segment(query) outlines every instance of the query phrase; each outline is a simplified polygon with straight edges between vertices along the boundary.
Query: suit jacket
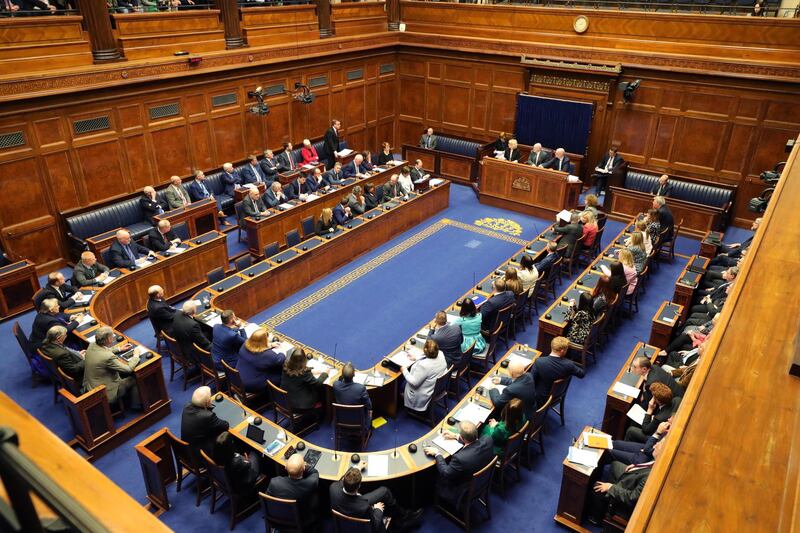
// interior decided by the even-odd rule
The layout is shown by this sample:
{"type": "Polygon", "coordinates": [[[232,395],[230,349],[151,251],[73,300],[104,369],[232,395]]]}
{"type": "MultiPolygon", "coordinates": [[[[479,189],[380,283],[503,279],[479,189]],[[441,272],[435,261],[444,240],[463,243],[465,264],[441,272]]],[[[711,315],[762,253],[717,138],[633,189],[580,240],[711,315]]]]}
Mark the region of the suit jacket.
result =
{"type": "Polygon", "coordinates": [[[276,197],[272,189],[268,189],[261,199],[264,200],[269,207],[273,208],[283,203],[286,203],[289,199],[286,195],[282,190],[279,197],[276,197]]]}
{"type": "Polygon", "coordinates": [[[661,366],[653,365],[650,370],[642,388],[643,394],[642,404],[646,407],[652,397],[652,394],[649,389],[650,385],[657,382],[662,383],[668,386],[672,392],[673,397],[682,397],[685,391],[670,373],[663,369],[661,366]]]}
{"type": "Polygon", "coordinates": [[[345,165],[342,168],[342,175],[346,178],[353,177],[357,174],[363,174],[372,169],[372,165],[368,161],[364,160],[357,168],[354,160],[345,165]]]}
{"type": "Polygon", "coordinates": [[[53,360],[55,364],[71,377],[79,384],[83,384],[84,364],[84,360],[79,353],[72,349],[56,343],[44,343],[40,348],[42,352],[53,360]]]}
{"type": "Polygon", "coordinates": [[[84,372],[83,391],[89,391],[101,385],[106,386],[106,392],[109,402],[113,403],[117,402],[118,390],[123,379],[121,375],[130,377],[139,361],[138,357],[134,356],[127,362],[118,357],[111,349],[99,346],[95,343],[91,343],[86,351],[84,372]]]}
{"type": "Polygon", "coordinates": [[[372,192],[373,193],[364,193],[365,201],[365,211],[375,208],[379,202],[376,193],[372,192]]]}
{"type": "Polygon", "coordinates": [[[305,184],[300,185],[299,178],[297,178],[289,184],[289,186],[285,189],[285,193],[289,199],[299,199],[301,194],[309,194],[315,191],[314,190],[310,183],[310,180],[307,179],[305,184]]]}
{"type": "Polygon", "coordinates": [[[329,374],[323,373],[316,379],[308,368],[307,371],[298,376],[293,376],[289,375],[284,371],[281,376],[280,388],[286,391],[292,406],[294,409],[305,410],[312,409],[319,402],[320,394],[320,390],[329,374]]]}
{"type": "Polygon", "coordinates": [[[555,233],[562,235],[562,237],[559,241],[559,247],[566,246],[565,257],[569,257],[572,253],[575,244],[581,237],[583,233],[582,226],[577,223],[571,223],[564,226],[554,228],[555,233]]]}
{"type": "Polygon", "coordinates": [[[361,494],[351,495],[344,492],[342,481],[337,481],[331,484],[329,491],[331,508],[348,516],[358,518],[371,520],[371,529],[373,533],[381,533],[386,531],[383,525],[383,511],[372,507],[370,500],[361,494]]]}
{"type": "Polygon", "coordinates": [[[316,150],[313,146],[307,147],[304,146],[301,150],[302,164],[316,164],[319,160],[319,156],[316,150]]]}
{"type": "Polygon", "coordinates": [[[285,150],[276,157],[279,164],[279,170],[283,172],[296,169],[299,165],[299,162],[295,156],[291,153],[292,151],[285,150]]]}
{"type": "Polygon", "coordinates": [[[244,328],[232,328],[220,323],[213,326],[211,354],[214,361],[218,369],[222,370],[221,360],[224,361],[233,368],[237,366],[239,350],[247,338],[244,328]]]}
{"type": "Polygon", "coordinates": [[[559,258],[559,252],[550,253],[548,252],[542,260],[535,264],[535,267],[539,273],[543,273],[547,271],[555,261],[559,258]]]}
{"type": "Polygon", "coordinates": [[[340,142],[338,134],[335,128],[331,127],[324,133],[323,144],[323,155],[332,162],[335,157],[334,152],[338,152],[340,149],[340,142]]]}
{"type": "Polygon", "coordinates": [[[147,313],[151,321],[158,330],[166,332],[171,336],[172,336],[171,330],[174,317],[176,313],[176,309],[162,299],[157,300],[149,298],[147,306],[147,313]]]}
{"type": "Polygon", "coordinates": [[[513,150],[506,148],[503,154],[506,160],[509,161],[518,162],[520,158],[520,152],[518,148],[513,150]]]}
{"type": "Polygon", "coordinates": [[[207,351],[211,351],[211,343],[204,333],[200,323],[193,317],[188,315],[181,311],[176,311],[173,317],[172,328],[173,336],[178,343],[183,353],[186,358],[192,360],[194,352],[193,344],[196,344],[203,349],[207,351]]]}
{"type": "Polygon", "coordinates": [[[433,135],[423,134],[420,139],[419,146],[426,148],[435,150],[437,147],[437,136],[433,135]]]}
{"type": "Polygon", "coordinates": [[[235,171],[228,173],[223,171],[222,176],[222,180],[224,184],[224,194],[234,198],[234,192],[237,187],[242,184],[242,179],[240,175],[235,171]]]}
{"type": "Polygon", "coordinates": [[[648,477],[652,469],[652,466],[638,469],[629,472],[624,472],[617,482],[612,485],[607,494],[613,501],[622,505],[628,508],[634,507],[644,487],[648,477]]]}
{"type": "Polygon", "coordinates": [[[108,255],[111,268],[130,268],[135,267],[135,260],[143,256],[147,256],[150,251],[149,249],[131,240],[129,247],[134,257],[134,259],[130,259],[129,255],[125,251],[121,243],[115,239],[112,243],[108,251],[108,255]]]}
{"type": "Polygon", "coordinates": [[[266,157],[261,160],[259,164],[263,174],[267,177],[267,181],[271,182],[276,180],[279,172],[279,163],[275,157],[268,159],[266,157]]]}
{"type": "Polygon", "coordinates": [[[244,384],[246,390],[254,392],[265,390],[265,385],[268,380],[279,386],[282,367],[286,357],[282,354],[269,349],[259,353],[250,352],[243,343],[239,350],[236,367],[244,384]]]}
{"type": "Polygon", "coordinates": [[[75,302],[73,296],[77,291],[72,285],[65,283],[57,289],[49,283],[48,283],[37,293],[34,299],[34,305],[37,310],[40,307],[42,302],[46,299],[57,299],[62,310],[71,307],[75,302]]]}
{"type": "Polygon", "coordinates": [[[273,497],[297,501],[299,508],[299,515],[302,524],[307,526],[316,522],[321,512],[319,508],[318,495],[319,474],[315,468],[306,468],[301,479],[293,479],[288,476],[273,477],[270,481],[266,493],[273,497]]]}
{"type": "Polygon", "coordinates": [[[425,411],[428,407],[434,391],[437,379],[444,374],[447,369],[447,363],[440,351],[437,357],[432,359],[424,356],[408,367],[402,367],[402,373],[406,380],[406,386],[404,392],[404,403],[407,408],[417,411],[425,411]]]}
{"type": "Polygon", "coordinates": [[[340,169],[337,173],[334,168],[323,173],[323,178],[326,184],[331,185],[336,185],[341,184],[344,178],[342,171],[340,169]]]}
{"type": "Polygon", "coordinates": [[[656,183],[651,191],[651,194],[658,196],[668,197],[672,195],[673,189],[673,185],[669,181],[662,187],[660,183],[656,183]]]}
{"type": "Polygon", "coordinates": [[[356,197],[356,195],[351,193],[348,197],[348,206],[351,210],[351,212],[354,216],[363,214],[367,210],[366,201],[366,196],[363,203],[358,200],[360,199],[356,197]]]}
{"type": "Polygon", "coordinates": [[[485,435],[452,455],[448,464],[440,454],[435,457],[438,474],[437,490],[440,496],[459,508],[460,500],[466,492],[473,475],[489,464],[493,457],[495,457],[491,437],[485,435]]]}
{"type": "Polygon", "coordinates": [[[674,230],[674,219],[673,215],[670,210],[665,204],[658,209],[659,214],[659,218],[660,224],[662,231],[666,228],[669,230],[666,233],[664,238],[668,240],[672,239],[674,230]]]}
{"type": "Polygon", "coordinates": [[[186,187],[189,193],[190,199],[192,201],[197,201],[208,198],[212,197],[213,195],[209,185],[200,182],[199,180],[195,179],[186,187]]]}
{"type": "Polygon", "coordinates": [[[585,374],[585,370],[578,366],[571,360],[563,357],[547,356],[541,356],[534,362],[531,372],[533,376],[537,404],[541,406],[546,402],[550,394],[553,384],[556,380],[573,376],[583,378],[585,374]]]}
{"type": "Polygon", "coordinates": [[[561,161],[556,157],[554,157],[541,166],[545,168],[549,168],[566,172],[570,172],[570,160],[566,153],[561,161]]]}
{"type": "Polygon", "coordinates": [[[644,434],[648,436],[653,434],[661,423],[667,421],[677,410],[680,404],[682,397],[673,397],[670,403],[666,404],[655,409],[652,415],[645,414],[641,429],[644,434]]]}
{"type": "Polygon", "coordinates": [[[101,274],[110,271],[108,267],[98,262],[90,267],[86,266],[81,260],[74,266],[71,282],[72,287],[81,287],[94,285],[96,283],[96,278],[101,274]]]}
{"type": "Polygon", "coordinates": [[[495,295],[491,296],[481,305],[480,310],[482,316],[481,329],[485,331],[491,331],[495,324],[499,310],[512,304],[515,303],[516,299],[512,291],[504,291],[495,295]]]}
{"type": "Polygon", "coordinates": [[[199,459],[199,450],[205,451],[210,457],[213,457],[213,450],[215,441],[219,434],[229,429],[229,425],[227,421],[222,420],[210,409],[196,406],[189,402],[183,409],[181,420],[181,439],[187,442],[195,453],[199,459]]]}
{"type": "MultiPolygon", "coordinates": [[[[367,413],[372,410],[372,403],[366,388],[363,384],[356,383],[352,381],[348,382],[339,379],[333,383],[334,402],[343,405],[364,405],[364,409],[367,413]]],[[[365,423],[369,424],[371,422],[368,418],[365,423]]]]}
{"type": "Polygon", "coordinates": [[[149,223],[155,226],[157,223],[153,217],[164,213],[164,207],[159,202],[151,200],[146,196],[143,195],[138,199],[145,218],[149,223]]]}
{"type": "Polygon", "coordinates": [[[525,372],[515,380],[508,377],[501,378],[501,384],[506,386],[502,393],[499,393],[496,388],[489,391],[489,396],[496,412],[500,413],[507,403],[515,398],[520,399],[523,403],[526,417],[530,419],[533,415],[537,405],[533,376],[529,372],[525,372]]]}
{"type": "Polygon", "coordinates": [[[405,195],[405,191],[399,181],[395,183],[393,183],[390,181],[383,185],[383,201],[387,202],[397,197],[401,197],[405,195]]]}
{"type": "Polygon", "coordinates": [[[463,334],[460,326],[456,324],[448,324],[439,327],[434,331],[429,333],[428,338],[436,341],[440,349],[444,355],[448,366],[458,364],[462,354],[461,347],[463,339],[463,334]]]}
{"type": "Polygon", "coordinates": [[[66,315],[62,313],[52,314],[39,312],[35,317],[33,322],[29,341],[33,350],[35,350],[41,346],[46,336],[47,331],[52,327],[57,325],[65,327],[70,332],[78,326],[78,321],[70,321],[66,315]]]}
{"type": "Polygon", "coordinates": [[[168,231],[165,235],[161,233],[158,227],[155,227],[148,232],[148,238],[151,249],[157,252],[163,252],[170,248],[173,245],[171,241],[178,238],[173,230],[168,231]]]}
{"type": "Polygon", "coordinates": [[[424,169],[420,169],[416,167],[412,167],[410,170],[410,175],[413,182],[417,182],[423,179],[426,174],[427,174],[424,169]]]}
{"type": "Polygon", "coordinates": [[[267,209],[262,198],[260,197],[255,201],[248,196],[243,199],[242,204],[242,210],[243,216],[248,217],[248,216],[253,217],[258,216],[267,209]]]}
{"type": "Polygon", "coordinates": [[[188,203],[191,202],[190,196],[185,186],[181,185],[180,189],[172,185],[170,185],[165,191],[165,195],[169,208],[172,209],[180,208],[184,206],[181,196],[181,192],[188,203]]]}
{"type": "MultiPolygon", "coordinates": [[[[624,163],[624,159],[620,155],[616,154],[613,159],[612,165],[609,170],[611,173],[615,169],[620,165],[624,163]]],[[[597,167],[605,169],[610,157],[607,152],[597,165],[597,167]]]]}
{"type": "Polygon", "coordinates": [[[347,215],[344,208],[341,204],[337,204],[333,209],[332,213],[333,215],[333,219],[337,225],[341,225],[346,224],[348,220],[352,219],[352,215],[347,215]]]}
{"type": "Polygon", "coordinates": [[[532,150],[529,155],[528,159],[528,163],[536,166],[545,164],[552,158],[552,154],[548,151],[543,149],[537,154],[532,150]]]}
{"type": "Polygon", "coordinates": [[[242,184],[250,184],[267,183],[267,179],[266,175],[262,173],[260,166],[258,164],[254,165],[248,163],[239,171],[242,179],[242,184]]]}

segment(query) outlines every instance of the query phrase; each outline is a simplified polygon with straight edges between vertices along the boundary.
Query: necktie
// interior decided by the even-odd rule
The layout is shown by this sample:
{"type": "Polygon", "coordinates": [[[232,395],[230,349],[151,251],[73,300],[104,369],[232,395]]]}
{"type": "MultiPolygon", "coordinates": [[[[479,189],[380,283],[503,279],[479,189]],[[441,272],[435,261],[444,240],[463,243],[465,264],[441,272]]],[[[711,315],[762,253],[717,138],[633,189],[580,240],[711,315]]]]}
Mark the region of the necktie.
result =
{"type": "Polygon", "coordinates": [[[130,260],[135,262],[136,258],[136,257],[133,252],[129,245],[124,245],[124,249],[130,260]]]}
{"type": "Polygon", "coordinates": [[[292,171],[295,167],[295,163],[293,158],[293,154],[290,152],[288,156],[290,164],[290,169],[292,169],[292,171]]]}
{"type": "Polygon", "coordinates": [[[539,158],[539,156],[541,152],[537,152],[535,158],[534,163],[537,164],[538,164],[539,158]]]}
{"type": "Polygon", "coordinates": [[[253,168],[256,178],[256,182],[258,183],[262,183],[263,180],[262,180],[261,176],[260,171],[258,168],[258,166],[254,166],[253,168]]]}
{"type": "Polygon", "coordinates": [[[606,170],[608,171],[610,170],[612,166],[613,160],[612,158],[609,158],[606,166],[606,170]]]}
{"type": "Polygon", "coordinates": [[[185,206],[189,203],[188,202],[185,196],[181,187],[176,187],[176,189],[183,205],[185,206]]]}
{"type": "Polygon", "coordinates": [[[563,159],[559,159],[559,166],[558,170],[561,171],[562,169],[562,167],[563,159]]]}
{"type": "Polygon", "coordinates": [[[209,196],[208,190],[206,188],[202,182],[198,182],[200,186],[204,198],[209,196]]]}

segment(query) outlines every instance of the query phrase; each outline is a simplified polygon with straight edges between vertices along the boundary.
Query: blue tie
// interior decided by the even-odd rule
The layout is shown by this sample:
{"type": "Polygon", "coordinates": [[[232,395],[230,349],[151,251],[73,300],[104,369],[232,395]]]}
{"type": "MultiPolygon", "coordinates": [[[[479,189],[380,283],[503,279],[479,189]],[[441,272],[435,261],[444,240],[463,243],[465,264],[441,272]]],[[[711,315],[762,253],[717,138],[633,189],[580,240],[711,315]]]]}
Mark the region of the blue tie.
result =
{"type": "Polygon", "coordinates": [[[208,191],[202,182],[198,182],[200,186],[204,196],[202,197],[208,197],[209,194],[208,191]]]}
{"type": "Polygon", "coordinates": [[[125,245],[124,248],[128,256],[131,260],[135,262],[136,258],[136,257],[129,246],[130,245],[125,245]]]}

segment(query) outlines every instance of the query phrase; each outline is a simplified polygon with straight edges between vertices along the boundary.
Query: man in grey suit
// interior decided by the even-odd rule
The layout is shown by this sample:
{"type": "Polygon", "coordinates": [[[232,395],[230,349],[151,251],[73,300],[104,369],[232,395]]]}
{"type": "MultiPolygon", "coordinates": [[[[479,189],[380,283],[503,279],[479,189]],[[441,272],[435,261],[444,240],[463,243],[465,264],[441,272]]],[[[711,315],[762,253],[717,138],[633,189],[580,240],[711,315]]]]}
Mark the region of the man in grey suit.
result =
{"type": "Polygon", "coordinates": [[[353,187],[351,194],[347,196],[348,203],[347,206],[354,215],[360,215],[364,213],[366,209],[366,205],[362,187],[359,184],[353,187]]]}
{"type": "Polygon", "coordinates": [[[549,161],[551,157],[549,152],[545,151],[540,143],[535,143],[532,150],[529,155],[527,163],[534,166],[540,167],[549,161]]]}
{"type": "Polygon", "coordinates": [[[188,206],[191,202],[189,193],[182,184],[182,179],[178,176],[172,176],[170,179],[171,184],[165,191],[165,197],[170,209],[175,209],[188,206]]]}
{"type": "Polygon", "coordinates": [[[71,281],[71,285],[76,288],[94,285],[102,282],[108,277],[109,268],[97,262],[96,257],[91,251],[84,251],[81,255],[81,260],[75,265],[71,281]]]}
{"type": "Polygon", "coordinates": [[[268,212],[259,192],[258,189],[253,188],[249,190],[248,195],[242,202],[242,212],[244,217],[268,216],[268,212]]]}
{"type": "Polygon", "coordinates": [[[433,134],[434,130],[430,127],[426,129],[426,133],[422,135],[419,143],[420,147],[435,150],[437,146],[437,137],[433,134]]]}
{"type": "Polygon", "coordinates": [[[133,374],[134,369],[139,362],[138,347],[133,353],[130,359],[126,361],[118,357],[119,353],[129,350],[131,345],[127,343],[118,348],[110,349],[115,341],[115,333],[110,327],[103,326],[97,329],[94,342],[89,345],[85,355],[83,391],[89,391],[101,385],[105,385],[107,397],[110,403],[116,403],[120,398],[128,397],[134,406],[140,404],[138,392],[133,374]]]}
{"type": "Polygon", "coordinates": [[[446,312],[440,311],[436,313],[434,321],[431,323],[428,338],[436,341],[444,355],[448,365],[457,365],[462,355],[461,346],[463,339],[463,334],[460,327],[456,324],[448,324],[446,312]]]}

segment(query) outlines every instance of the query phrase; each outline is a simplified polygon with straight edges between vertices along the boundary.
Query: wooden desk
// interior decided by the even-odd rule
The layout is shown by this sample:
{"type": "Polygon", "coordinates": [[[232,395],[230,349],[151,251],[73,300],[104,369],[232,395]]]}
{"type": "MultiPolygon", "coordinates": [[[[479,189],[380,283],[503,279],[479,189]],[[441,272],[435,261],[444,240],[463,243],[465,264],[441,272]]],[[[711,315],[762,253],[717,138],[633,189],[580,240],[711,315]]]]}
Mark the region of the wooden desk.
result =
{"type": "Polygon", "coordinates": [[[226,235],[218,232],[210,232],[184,243],[189,248],[182,253],[168,257],[159,256],[158,260],[149,266],[131,271],[121,269],[123,275],[111,283],[100,288],[90,302],[90,312],[97,320],[114,328],[123,328],[145,315],[148,298],[147,290],[150,285],[162,285],[168,300],[194,289],[206,283],[206,272],[218,267],[228,268],[228,264],[226,235]]]}
{"type": "MultiPolygon", "coordinates": [[[[15,431],[19,439],[19,450],[38,468],[75,502],[87,511],[106,531],[125,532],[169,532],[169,528],[147,511],[133,498],[73,450],[34,417],[14,402],[4,393],[0,391],[0,420],[15,431]]],[[[40,516],[51,516],[52,510],[37,505],[40,516]]]]}
{"type": "MultiPolygon", "coordinates": [[[[234,203],[240,202],[248,195],[250,188],[246,187],[238,187],[234,189],[234,203]]],[[[262,195],[266,192],[266,183],[261,183],[257,185],[258,192],[262,195]]]]}
{"type": "Polygon", "coordinates": [[[724,237],[724,233],[717,231],[708,231],[703,237],[701,242],[699,256],[712,259],[717,255],[719,247],[724,237]]]}
{"type": "Polygon", "coordinates": [[[168,211],[163,214],[154,217],[156,223],[162,220],[169,220],[173,227],[186,222],[190,237],[194,237],[212,231],[218,231],[218,207],[215,199],[204,199],[192,203],[184,208],[179,208],[168,211]]]}
{"type": "Polygon", "coordinates": [[[669,343],[684,311],[684,306],[673,303],[668,301],[664,301],[652,319],[652,324],[649,344],[664,349],[669,343]]]}
{"type": "Polygon", "coordinates": [[[277,208],[269,209],[270,216],[257,218],[245,217],[245,222],[249,251],[255,258],[264,258],[263,250],[265,246],[273,242],[277,242],[283,248],[286,244],[285,234],[294,229],[300,230],[302,220],[310,216],[314,218],[315,224],[324,207],[334,208],[341,200],[342,196],[350,194],[355,186],[371,182],[377,186],[385,183],[393,175],[401,173],[402,165],[388,167],[367,178],[357,179],[351,177],[348,184],[321,195],[321,197],[309,202],[290,201],[295,207],[282,211],[277,208]]]}
{"type": "Polygon", "coordinates": [[[570,182],[567,178],[568,173],[554,170],[535,167],[526,164],[509,162],[490,157],[484,157],[481,163],[480,203],[517,211],[546,218],[550,218],[555,214],[565,209],[570,210],[577,207],[582,185],[581,181],[570,182]]]}
{"type": "Polygon", "coordinates": [[[440,177],[456,183],[467,185],[477,182],[480,173],[479,164],[480,158],[492,152],[493,143],[481,145],[474,156],[468,156],[424,148],[414,145],[406,144],[402,145],[402,157],[409,161],[421,160],[425,169],[435,177],[440,177]]]}
{"type": "Polygon", "coordinates": [[[634,219],[624,228],[590,264],[540,316],[537,343],[537,350],[549,352],[552,339],[559,336],[563,336],[568,324],[569,308],[569,299],[578,301],[581,292],[592,291],[596,285],[599,278],[602,273],[600,269],[601,265],[607,265],[609,261],[615,259],[617,250],[624,247],[623,243],[627,233],[633,229],[634,219]]]}
{"type": "Polygon", "coordinates": [[[27,311],[34,308],[32,300],[34,294],[40,289],[40,285],[35,264],[27,260],[22,260],[0,268],[0,319],[4,319],[27,311]]]}
{"type": "Polygon", "coordinates": [[[301,165],[292,170],[283,172],[278,174],[278,180],[283,186],[293,181],[301,174],[306,174],[304,175],[312,174],[316,168],[320,168],[324,173],[325,169],[325,165],[321,162],[315,165],[311,165],[308,169],[301,165]]]}
{"type": "Polygon", "coordinates": [[[678,277],[675,286],[672,302],[683,306],[681,317],[682,321],[686,320],[692,302],[702,277],[702,273],[692,270],[692,265],[697,256],[692,256],[683,270],[678,277]]]}
{"type": "Polygon", "coordinates": [[[640,390],[644,381],[643,377],[634,375],[629,372],[634,358],[638,356],[647,356],[654,362],[659,351],[657,347],[638,342],[634,348],[607,391],[605,408],[603,418],[602,431],[611,435],[613,439],[623,440],[627,424],[627,414],[638,397],[620,394],[614,390],[615,383],[625,380],[633,382],[628,384],[640,390]]]}
{"type": "MultiPolygon", "coordinates": [[[[600,479],[602,472],[602,466],[594,468],[570,462],[565,458],[562,463],[563,469],[562,482],[557,510],[554,520],[558,523],[574,531],[586,532],[590,531],[581,526],[585,516],[587,502],[594,483],[600,479]]],[[[578,437],[577,442],[582,442],[583,434],[588,432],[603,433],[587,425],[578,437]]],[[[586,448],[595,452],[601,458],[605,450],[597,450],[586,448]]]]}

